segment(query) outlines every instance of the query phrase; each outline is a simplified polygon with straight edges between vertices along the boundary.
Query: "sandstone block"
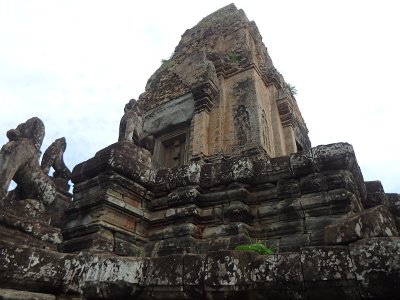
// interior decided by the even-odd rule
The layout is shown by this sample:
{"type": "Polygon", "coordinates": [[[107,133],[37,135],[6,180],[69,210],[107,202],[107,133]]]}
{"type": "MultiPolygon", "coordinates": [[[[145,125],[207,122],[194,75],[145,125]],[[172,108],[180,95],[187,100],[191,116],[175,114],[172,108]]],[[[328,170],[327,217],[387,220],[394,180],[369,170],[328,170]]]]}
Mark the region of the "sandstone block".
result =
{"type": "Polygon", "coordinates": [[[131,142],[125,141],[120,141],[105,148],[96,153],[95,157],[75,166],[72,172],[71,179],[74,184],[82,182],[99,174],[106,171],[108,172],[113,171],[118,174],[125,176],[136,181],[141,184],[148,185],[151,179],[151,173],[148,167],[149,167],[151,159],[151,155],[149,151],[143,148],[140,148],[131,142]]]}
{"type": "Polygon", "coordinates": [[[195,225],[191,223],[183,223],[185,224],[172,225],[162,229],[151,231],[149,234],[149,239],[152,240],[156,240],[167,239],[176,237],[176,238],[184,236],[195,236],[199,237],[201,234],[201,230],[195,225]]]}
{"type": "Polygon", "coordinates": [[[268,170],[268,166],[266,166],[270,163],[266,160],[264,159],[260,159],[258,160],[254,160],[253,163],[253,170],[254,174],[253,181],[254,184],[261,184],[266,183],[269,181],[268,170]]]}
{"type": "Polygon", "coordinates": [[[395,193],[391,194],[387,194],[388,204],[389,211],[390,211],[396,224],[398,231],[400,231],[400,195],[398,194],[393,194],[395,193]]]}
{"type": "Polygon", "coordinates": [[[285,199],[277,201],[270,201],[263,204],[259,207],[258,211],[258,215],[261,221],[262,222],[267,224],[282,221],[289,221],[293,220],[304,219],[304,214],[300,202],[300,198],[293,199],[285,199]]]}
{"type": "Polygon", "coordinates": [[[251,213],[249,206],[239,201],[233,201],[228,204],[224,205],[223,212],[224,221],[225,220],[227,220],[235,222],[246,222],[246,223],[250,222],[254,218],[251,213]]]}
{"type": "Polygon", "coordinates": [[[268,174],[268,182],[275,182],[281,179],[289,179],[293,177],[293,172],[290,166],[290,158],[286,156],[283,156],[279,157],[271,158],[269,162],[266,166],[268,174]]]}
{"type": "Polygon", "coordinates": [[[237,159],[231,162],[230,168],[233,176],[233,180],[237,182],[250,182],[254,174],[252,161],[248,158],[244,157],[239,158],[241,159],[237,159]]]}
{"type": "Polygon", "coordinates": [[[174,237],[156,241],[150,241],[146,243],[145,250],[146,255],[153,257],[153,256],[158,257],[164,256],[175,255],[179,254],[182,255],[188,253],[199,253],[199,242],[198,238],[196,238],[190,235],[184,235],[182,236],[174,237]]]}
{"type": "Polygon", "coordinates": [[[176,178],[177,186],[197,185],[200,183],[201,167],[198,163],[195,162],[191,162],[190,164],[178,167],[176,173],[176,178]]]}
{"type": "Polygon", "coordinates": [[[309,246],[311,243],[311,233],[304,233],[304,231],[299,231],[293,234],[286,234],[279,237],[279,239],[275,242],[271,243],[272,248],[274,246],[278,248],[280,252],[284,252],[299,251],[300,248],[305,246],[309,246]]]}
{"type": "Polygon", "coordinates": [[[305,232],[309,233],[310,235],[310,245],[323,245],[324,243],[324,228],[329,225],[332,224],[336,223],[346,218],[342,215],[322,215],[314,217],[310,216],[306,217],[305,222],[305,232]]]}
{"type": "Polygon", "coordinates": [[[3,288],[21,288],[21,283],[23,283],[24,290],[28,290],[33,292],[48,293],[57,293],[61,292],[63,284],[63,279],[65,274],[63,260],[64,255],[53,251],[23,246],[19,246],[0,240],[0,283],[3,288]]]}
{"type": "Polygon", "coordinates": [[[184,188],[179,188],[172,192],[168,194],[167,199],[168,197],[168,207],[172,207],[186,205],[193,203],[196,203],[198,197],[200,193],[199,192],[196,188],[192,187],[188,187],[184,188]]]}
{"type": "Polygon", "coordinates": [[[352,170],[356,161],[354,152],[353,148],[350,144],[346,143],[334,143],[336,144],[322,145],[318,146],[312,149],[313,153],[314,161],[316,170],[320,172],[321,171],[342,169],[345,170],[352,170]]]}
{"type": "Polygon", "coordinates": [[[41,245],[41,247],[56,250],[58,246],[63,240],[60,230],[49,225],[46,219],[44,221],[30,217],[15,215],[7,211],[0,209],[0,227],[2,230],[1,238],[11,241],[15,239],[20,239],[29,241],[33,241],[34,244],[41,245]]]}
{"type": "Polygon", "coordinates": [[[400,292],[400,255],[400,241],[399,237],[386,237],[384,238],[371,238],[360,240],[354,243],[350,244],[350,254],[354,264],[354,269],[362,299],[398,299],[400,292]]]}
{"type": "Polygon", "coordinates": [[[221,170],[222,168],[222,163],[209,163],[211,164],[206,164],[202,166],[201,170],[200,181],[200,186],[204,188],[209,188],[220,185],[223,183],[222,179],[222,175],[223,171],[221,170]]]}
{"type": "Polygon", "coordinates": [[[183,282],[183,257],[179,255],[175,255],[177,256],[172,256],[156,258],[154,257],[149,260],[146,270],[146,274],[143,274],[145,280],[143,284],[146,286],[181,286],[183,282]]]}
{"type": "Polygon", "coordinates": [[[300,197],[300,188],[299,181],[294,179],[289,179],[287,180],[279,180],[277,184],[277,188],[278,196],[279,199],[298,198],[300,197]]]}
{"type": "Polygon", "coordinates": [[[138,257],[142,256],[144,251],[143,248],[144,240],[135,238],[133,236],[125,234],[121,232],[115,232],[114,235],[114,247],[113,251],[116,255],[123,256],[133,256],[138,257]]]}
{"type": "Polygon", "coordinates": [[[268,183],[259,186],[256,194],[256,201],[261,203],[265,203],[271,200],[276,200],[278,199],[278,195],[277,186],[273,184],[268,183]]]}
{"type": "Polygon", "coordinates": [[[300,254],[287,252],[289,253],[285,253],[266,255],[260,255],[256,257],[250,266],[252,274],[252,288],[249,292],[249,299],[253,296],[257,299],[305,299],[306,297],[304,290],[303,279],[301,267],[300,254]]]}
{"type": "Polygon", "coordinates": [[[348,247],[338,246],[333,246],[329,247],[305,247],[301,249],[301,261],[305,286],[307,293],[309,299],[336,299],[339,297],[342,299],[359,299],[353,266],[348,247]]]}
{"type": "Polygon", "coordinates": [[[250,227],[249,225],[239,222],[233,222],[229,224],[220,225],[216,226],[210,226],[206,228],[203,229],[203,238],[211,238],[215,239],[215,238],[223,236],[236,235],[240,234],[245,233],[247,234],[250,227]]]}
{"type": "Polygon", "coordinates": [[[312,150],[310,148],[310,150],[298,152],[290,155],[290,165],[292,170],[294,174],[294,176],[299,177],[310,174],[315,173],[312,150]]]}
{"type": "Polygon", "coordinates": [[[300,179],[300,188],[301,192],[303,195],[312,193],[323,192],[328,190],[328,189],[326,181],[326,176],[323,176],[323,173],[312,173],[300,179]]]}
{"type": "Polygon", "coordinates": [[[147,134],[157,134],[161,130],[187,121],[191,119],[193,115],[194,109],[194,102],[193,98],[191,94],[188,94],[168,102],[164,105],[160,107],[155,108],[148,111],[144,114],[144,118],[143,131],[147,134]]]}
{"type": "Polygon", "coordinates": [[[183,259],[183,284],[185,293],[189,299],[200,299],[205,298],[205,291],[203,287],[204,285],[204,275],[205,255],[200,255],[186,254],[183,259]]]}
{"type": "Polygon", "coordinates": [[[275,287],[273,294],[275,294],[277,299],[301,299],[305,298],[305,294],[301,262],[301,258],[300,253],[295,253],[288,252],[286,253],[281,253],[276,255],[276,261],[274,273],[275,287]]]}
{"type": "Polygon", "coordinates": [[[366,190],[363,177],[360,169],[357,162],[353,148],[350,144],[346,143],[334,143],[336,144],[322,145],[318,146],[312,149],[313,153],[315,168],[317,172],[332,170],[347,170],[351,172],[359,192],[360,199],[364,200],[366,197],[366,190]]]}
{"type": "Polygon", "coordinates": [[[367,191],[367,197],[363,203],[364,208],[370,208],[379,205],[386,205],[388,204],[385,192],[381,182],[379,181],[367,181],[369,182],[365,182],[365,184],[367,191]]]}
{"type": "Polygon", "coordinates": [[[352,215],[360,211],[361,207],[357,199],[353,194],[349,192],[344,189],[337,189],[339,190],[334,190],[323,193],[316,193],[303,195],[300,200],[302,208],[306,217],[313,217],[333,215],[352,215]]]}
{"type": "Polygon", "coordinates": [[[251,272],[245,272],[245,266],[251,263],[257,255],[255,252],[249,251],[219,251],[208,253],[205,262],[205,274],[204,281],[206,286],[214,288],[225,286],[238,286],[251,283],[251,272]]]}
{"type": "Polygon", "coordinates": [[[304,196],[304,194],[324,192],[326,191],[338,189],[344,189],[355,194],[359,192],[353,176],[351,172],[347,170],[330,170],[332,171],[327,171],[315,173],[312,173],[301,178],[300,181],[300,186],[301,192],[304,196]]]}
{"type": "Polygon", "coordinates": [[[398,235],[397,229],[391,215],[386,207],[381,205],[364,211],[349,219],[346,219],[336,224],[332,224],[325,227],[325,244],[347,244],[355,241],[361,239],[373,237],[389,237],[398,235]]]}

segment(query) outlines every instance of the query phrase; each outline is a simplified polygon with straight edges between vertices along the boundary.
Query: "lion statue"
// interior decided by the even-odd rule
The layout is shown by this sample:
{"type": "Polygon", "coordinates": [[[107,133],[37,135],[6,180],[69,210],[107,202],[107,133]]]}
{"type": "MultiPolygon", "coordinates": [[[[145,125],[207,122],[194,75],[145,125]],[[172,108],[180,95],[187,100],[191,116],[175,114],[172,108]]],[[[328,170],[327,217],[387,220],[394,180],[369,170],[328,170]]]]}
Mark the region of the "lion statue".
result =
{"type": "Polygon", "coordinates": [[[127,141],[132,142],[139,147],[144,148],[152,152],[154,147],[154,136],[150,135],[145,136],[143,130],[143,120],[142,118],[143,112],[138,103],[135,99],[131,99],[125,106],[124,110],[124,114],[120,121],[119,134],[119,141],[127,141]]]}
{"type": "Polygon", "coordinates": [[[53,202],[56,196],[56,189],[54,184],[41,168],[39,164],[40,150],[45,133],[45,128],[43,122],[37,116],[29,119],[15,128],[8,131],[7,136],[9,140],[0,150],[0,199],[5,198],[11,181],[14,180],[17,185],[13,195],[18,199],[37,199],[47,205],[53,202]]]}

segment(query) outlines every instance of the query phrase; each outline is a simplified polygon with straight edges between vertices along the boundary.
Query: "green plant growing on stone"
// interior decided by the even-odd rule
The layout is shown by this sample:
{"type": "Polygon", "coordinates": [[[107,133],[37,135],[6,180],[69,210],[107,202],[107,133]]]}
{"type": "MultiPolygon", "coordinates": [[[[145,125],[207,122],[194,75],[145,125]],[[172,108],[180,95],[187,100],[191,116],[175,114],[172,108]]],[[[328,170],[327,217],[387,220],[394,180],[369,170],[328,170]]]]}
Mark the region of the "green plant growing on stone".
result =
{"type": "Polygon", "coordinates": [[[161,62],[162,67],[166,68],[173,67],[171,66],[175,65],[175,61],[171,59],[162,59],[161,62]]]}
{"type": "Polygon", "coordinates": [[[239,245],[235,247],[235,250],[244,251],[254,251],[262,255],[273,254],[275,253],[275,250],[272,248],[260,243],[252,243],[254,244],[249,244],[239,245]]]}
{"type": "Polygon", "coordinates": [[[262,255],[273,254],[277,252],[277,248],[275,246],[277,245],[273,244],[272,246],[267,246],[266,244],[266,240],[263,240],[253,239],[250,237],[248,232],[244,232],[247,237],[249,242],[248,244],[237,245],[234,250],[243,251],[254,251],[262,255]]]}
{"type": "Polygon", "coordinates": [[[297,95],[297,88],[293,85],[292,85],[289,83],[287,83],[287,86],[289,90],[292,95],[297,95]]]}
{"type": "Polygon", "coordinates": [[[233,51],[229,53],[228,58],[230,63],[237,64],[239,60],[238,54],[235,52],[233,51]]]}

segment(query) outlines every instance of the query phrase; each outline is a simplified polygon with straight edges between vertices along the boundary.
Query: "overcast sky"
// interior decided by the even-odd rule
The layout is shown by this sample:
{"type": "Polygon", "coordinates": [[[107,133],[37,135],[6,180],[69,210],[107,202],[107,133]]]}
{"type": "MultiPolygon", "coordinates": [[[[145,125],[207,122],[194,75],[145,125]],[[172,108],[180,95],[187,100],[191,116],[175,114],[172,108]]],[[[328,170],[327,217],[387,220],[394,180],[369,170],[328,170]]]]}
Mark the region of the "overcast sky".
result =
{"type": "MultiPolygon", "coordinates": [[[[230,2],[217,0],[185,1],[99,1],[67,0],[34,1],[0,0],[0,146],[7,142],[6,131],[33,116],[39,116],[45,123],[46,133],[42,151],[58,137],[65,136],[68,144],[64,159],[71,169],[77,164],[94,156],[96,152],[117,140],[119,123],[125,103],[132,98],[136,98],[143,92],[147,80],[160,65],[160,61],[170,56],[185,30],[194,26],[204,17],[230,2]]],[[[400,5],[398,0],[370,1],[366,0],[326,1],[316,0],[238,1],[234,4],[246,12],[249,19],[256,22],[275,66],[298,91],[297,100],[307,125],[313,146],[343,141],[353,144],[365,180],[381,180],[387,192],[400,192],[400,162],[399,115],[400,101],[398,92],[400,65],[400,5]]]]}

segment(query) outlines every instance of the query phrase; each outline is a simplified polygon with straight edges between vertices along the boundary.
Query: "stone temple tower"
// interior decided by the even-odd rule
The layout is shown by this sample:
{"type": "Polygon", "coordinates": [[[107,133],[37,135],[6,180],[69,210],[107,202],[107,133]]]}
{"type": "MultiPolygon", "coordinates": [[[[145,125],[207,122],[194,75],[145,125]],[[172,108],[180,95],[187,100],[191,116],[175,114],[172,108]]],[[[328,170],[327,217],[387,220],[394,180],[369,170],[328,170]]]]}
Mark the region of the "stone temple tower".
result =
{"type": "MultiPolygon", "coordinates": [[[[106,249],[122,254],[146,253],[156,255],[217,249],[223,244],[231,249],[238,241],[246,241],[251,235],[264,238],[268,235],[259,226],[259,212],[248,203],[253,193],[240,184],[233,188],[227,187],[242,176],[254,176],[256,182],[260,180],[254,172],[267,172],[265,168],[285,173],[288,156],[303,151],[309,151],[311,146],[306,126],[295,99],[283,77],[274,67],[255,23],[249,21],[244,12],[231,4],[213,13],[185,32],[170,59],[164,60],[158,70],[151,76],[138,100],[130,99],[120,123],[119,142],[98,152],[94,158],[75,167],[72,177],[75,184],[74,203],[67,212],[67,221],[63,230],[65,238],[64,251],[78,251],[84,249],[106,249]],[[209,189],[220,184],[221,179],[224,186],[217,187],[224,190],[214,195],[209,189]],[[111,171],[117,164],[121,167],[121,171],[111,171]],[[112,164],[111,170],[98,166],[112,164]],[[95,187],[99,179],[105,185],[95,187]]],[[[295,221],[300,223],[295,240],[307,238],[297,216],[295,221]]],[[[292,239],[287,236],[285,241],[292,245],[292,239]]]]}
{"type": "Polygon", "coordinates": [[[213,13],[185,32],[170,59],[164,61],[148,81],[144,93],[126,105],[119,129],[119,141],[98,152],[95,157],[76,166],[71,174],[74,184],[74,201],[67,211],[63,231],[63,251],[73,252],[87,249],[112,252],[121,255],[133,255],[144,254],[154,256],[232,249],[237,245],[255,239],[275,245],[281,251],[297,250],[303,246],[325,244],[325,227],[335,224],[382,202],[381,185],[364,183],[351,146],[347,144],[337,144],[312,148],[305,123],[289,86],[273,65],[255,23],[249,21],[243,11],[231,4],[213,13]],[[373,200],[369,199],[367,189],[372,188],[381,198],[373,200]]]}
{"type": "Polygon", "coordinates": [[[283,77],[274,66],[271,60],[255,23],[248,20],[244,12],[231,4],[215,12],[202,20],[194,27],[186,31],[170,59],[163,62],[162,66],[149,78],[145,91],[139,98],[139,104],[143,113],[143,130],[145,135],[153,135],[155,139],[153,158],[162,166],[168,167],[186,164],[191,158],[221,155],[228,156],[247,153],[264,153],[270,157],[286,155],[310,148],[308,131],[295,99],[283,77]]]}

